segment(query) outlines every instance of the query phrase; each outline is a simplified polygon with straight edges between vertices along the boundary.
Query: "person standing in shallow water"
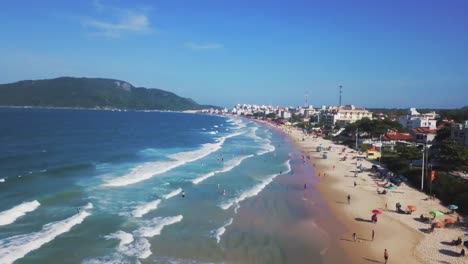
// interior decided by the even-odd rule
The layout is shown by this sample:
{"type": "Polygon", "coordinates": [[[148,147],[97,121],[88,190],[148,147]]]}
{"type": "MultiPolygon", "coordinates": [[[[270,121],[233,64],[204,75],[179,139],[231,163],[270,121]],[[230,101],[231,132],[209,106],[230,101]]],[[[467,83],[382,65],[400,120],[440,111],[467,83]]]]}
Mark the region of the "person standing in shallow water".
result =
{"type": "Polygon", "coordinates": [[[305,182],[304,186],[304,189],[307,189],[307,184],[305,182]]]}
{"type": "Polygon", "coordinates": [[[185,191],[182,191],[182,195],[181,193],[182,198],[185,198],[186,194],[185,195],[185,191]]]}

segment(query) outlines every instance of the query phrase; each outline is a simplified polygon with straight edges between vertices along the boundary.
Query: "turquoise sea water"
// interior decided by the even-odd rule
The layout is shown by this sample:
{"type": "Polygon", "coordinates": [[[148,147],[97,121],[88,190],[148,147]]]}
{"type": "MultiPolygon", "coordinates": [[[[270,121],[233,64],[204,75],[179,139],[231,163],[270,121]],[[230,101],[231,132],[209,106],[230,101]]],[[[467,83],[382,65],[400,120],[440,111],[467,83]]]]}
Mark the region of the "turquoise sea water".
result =
{"type": "MultiPolygon", "coordinates": [[[[19,109],[0,109],[0,200],[0,263],[291,263],[287,240],[275,235],[277,224],[303,217],[303,209],[288,206],[287,197],[293,185],[278,184],[281,178],[293,177],[299,159],[290,144],[276,132],[247,120],[207,115],[158,112],[122,112],[79,110],[19,109]]],[[[317,236],[305,250],[319,262],[323,244],[317,236]]]]}

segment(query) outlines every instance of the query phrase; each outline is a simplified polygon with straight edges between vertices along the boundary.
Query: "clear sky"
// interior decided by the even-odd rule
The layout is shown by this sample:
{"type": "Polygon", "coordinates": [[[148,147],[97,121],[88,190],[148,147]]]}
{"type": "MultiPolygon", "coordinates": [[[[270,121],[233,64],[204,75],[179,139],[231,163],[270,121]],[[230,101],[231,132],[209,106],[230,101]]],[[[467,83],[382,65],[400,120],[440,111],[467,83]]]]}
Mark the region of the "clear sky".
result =
{"type": "Polygon", "coordinates": [[[124,80],[138,86],[168,90],[201,103],[231,106],[237,103],[251,103],[295,106],[304,104],[304,95],[308,93],[309,103],[315,106],[338,104],[338,86],[343,85],[343,103],[369,107],[421,107],[450,108],[468,105],[468,0],[437,1],[425,0],[382,1],[370,0],[319,1],[207,0],[104,0],[56,1],[2,0],[0,6],[0,83],[65,76],[114,78],[124,80]]]}

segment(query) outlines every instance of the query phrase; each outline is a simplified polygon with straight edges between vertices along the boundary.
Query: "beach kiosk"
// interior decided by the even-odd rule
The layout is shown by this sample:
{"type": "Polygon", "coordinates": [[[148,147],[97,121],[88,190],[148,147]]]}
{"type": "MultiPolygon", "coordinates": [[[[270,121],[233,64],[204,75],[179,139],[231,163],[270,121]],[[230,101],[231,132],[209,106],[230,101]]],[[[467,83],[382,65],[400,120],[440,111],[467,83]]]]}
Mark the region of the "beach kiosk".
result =
{"type": "Polygon", "coordinates": [[[380,152],[376,150],[375,146],[372,147],[372,148],[366,151],[366,158],[369,160],[375,160],[381,158],[381,154],[380,152]]]}

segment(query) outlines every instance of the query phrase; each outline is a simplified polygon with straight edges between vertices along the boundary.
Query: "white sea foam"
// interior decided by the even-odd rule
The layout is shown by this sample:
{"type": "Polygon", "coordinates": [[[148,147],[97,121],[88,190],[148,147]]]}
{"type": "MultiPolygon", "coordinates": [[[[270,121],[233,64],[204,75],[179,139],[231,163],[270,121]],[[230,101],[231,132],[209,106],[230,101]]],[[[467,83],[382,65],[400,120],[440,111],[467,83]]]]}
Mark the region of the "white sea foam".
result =
{"type": "Polygon", "coordinates": [[[253,157],[253,155],[247,155],[245,156],[241,156],[237,158],[226,162],[223,169],[215,171],[210,172],[199,177],[193,180],[192,181],[193,184],[198,184],[203,181],[217,174],[227,172],[238,166],[242,163],[242,161],[248,158],[253,157]]]}
{"type": "MultiPolygon", "coordinates": [[[[279,173],[277,174],[273,174],[268,176],[259,183],[251,188],[246,190],[243,192],[237,197],[228,200],[228,201],[221,204],[220,207],[221,208],[225,210],[229,209],[232,205],[237,204],[248,198],[253,197],[257,195],[270,183],[278,176],[282,174],[279,173]]],[[[289,159],[286,163],[287,169],[286,171],[282,172],[283,174],[291,171],[290,161],[289,159]]]]}
{"type": "Polygon", "coordinates": [[[218,128],[218,126],[216,125],[212,126],[215,128],[218,128]]]}
{"type": "Polygon", "coordinates": [[[255,127],[251,127],[250,130],[249,136],[256,141],[259,141],[263,139],[261,138],[258,136],[257,136],[256,132],[258,129],[258,127],[254,126],[255,127]]]}
{"type": "Polygon", "coordinates": [[[180,188],[177,189],[163,196],[164,199],[169,199],[181,193],[182,191],[182,189],[180,188]]]}
{"type": "Polygon", "coordinates": [[[265,144],[261,146],[261,150],[259,150],[256,154],[260,156],[260,155],[264,155],[264,154],[272,152],[276,150],[275,146],[270,143],[272,142],[268,139],[264,139],[265,143],[265,144]]]}
{"type": "Polygon", "coordinates": [[[14,236],[0,240],[0,263],[12,263],[18,259],[22,258],[30,252],[40,248],[45,244],[53,240],[60,235],[70,231],[72,227],[81,223],[91,214],[83,209],[82,211],[64,220],[49,223],[43,226],[41,231],[33,233],[14,236]]]}
{"type": "Polygon", "coordinates": [[[225,233],[226,229],[226,227],[232,224],[233,220],[233,218],[230,218],[222,227],[218,228],[215,232],[215,236],[217,243],[219,243],[221,239],[221,236],[225,233]]]}
{"type": "Polygon", "coordinates": [[[129,233],[122,231],[118,231],[105,237],[107,239],[116,239],[121,240],[118,247],[118,251],[123,254],[127,256],[133,256],[139,258],[145,258],[149,257],[152,253],[150,249],[150,243],[144,238],[137,238],[135,239],[133,235],[129,233]]]}
{"type": "Polygon", "coordinates": [[[217,135],[217,131],[210,131],[209,134],[215,135],[216,133],[217,135]]]}
{"type": "Polygon", "coordinates": [[[220,149],[224,143],[225,139],[236,136],[232,134],[221,138],[215,143],[211,143],[203,144],[201,148],[196,150],[183,152],[172,154],[168,156],[172,161],[158,162],[150,162],[142,164],[134,168],[126,175],[108,180],[104,185],[106,187],[119,187],[137,183],[151,178],[156,175],[164,173],[180,166],[197,160],[207,156],[212,153],[220,149]]]}
{"type": "Polygon", "coordinates": [[[25,215],[26,213],[31,212],[37,209],[40,205],[40,203],[36,200],[32,201],[23,203],[12,208],[8,210],[0,212],[0,226],[5,225],[7,225],[13,223],[20,217],[25,215]]]}
{"type": "Polygon", "coordinates": [[[178,216],[168,217],[158,217],[146,222],[146,224],[135,231],[135,234],[142,237],[153,237],[159,235],[164,227],[170,225],[177,223],[181,221],[182,221],[183,217],[182,215],[176,215],[178,216]]]}
{"type": "Polygon", "coordinates": [[[5,182],[5,178],[1,178],[0,180],[0,184],[1,183],[5,182]]]}
{"type": "Polygon", "coordinates": [[[157,208],[161,201],[162,200],[158,199],[141,205],[137,207],[132,211],[132,215],[135,217],[141,217],[153,210],[157,209],[157,208]]]}
{"type": "Polygon", "coordinates": [[[111,234],[107,236],[104,237],[107,239],[116,239],[120,240],[119,247],[120,248],[134,241],[134,238],[132,234],[124,232],[125,231],[118,231],[116,232],[111,234]]]}

